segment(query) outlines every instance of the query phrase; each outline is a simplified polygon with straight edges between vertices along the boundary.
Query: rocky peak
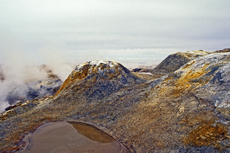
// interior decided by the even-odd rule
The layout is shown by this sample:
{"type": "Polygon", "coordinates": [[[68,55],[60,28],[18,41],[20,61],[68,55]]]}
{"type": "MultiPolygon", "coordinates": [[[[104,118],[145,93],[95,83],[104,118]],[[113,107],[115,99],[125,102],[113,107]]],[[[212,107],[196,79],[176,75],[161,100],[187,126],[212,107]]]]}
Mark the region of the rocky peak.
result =
{"type": "Polygon", "coordinates": [[[83,64],[76,66],[75,70],[71,73],[71,78],[76,79],[76,78],[81,79],[82,79],[88,76],[89,77],[96,74],[100,76],[101,77],[106,78],[110,78],[119,75],[124,69],[125,73],[129,73],[127,69],[122,66],[122,65],[118,63],[113,61],[101,60],[99,61],[89,61],[83,64]]]}
{"type": "Polygon", "coordinates": [[[99,82],[110,81],[114,81],[118,84],[127,85],[125,86],[135,83],[141,83],[146,81],[138,77],[131,72],[121,64],[117,62],[113,61],[105,60],[101,60],[99,61],[89,61],[83,64],[76,66],[76,67],[65,81],[60,89],[57,94],[66,87],[76,83],[80,83],[80,82],[84,81],[84,84],[90,84],[92,85],[99,82]]]}

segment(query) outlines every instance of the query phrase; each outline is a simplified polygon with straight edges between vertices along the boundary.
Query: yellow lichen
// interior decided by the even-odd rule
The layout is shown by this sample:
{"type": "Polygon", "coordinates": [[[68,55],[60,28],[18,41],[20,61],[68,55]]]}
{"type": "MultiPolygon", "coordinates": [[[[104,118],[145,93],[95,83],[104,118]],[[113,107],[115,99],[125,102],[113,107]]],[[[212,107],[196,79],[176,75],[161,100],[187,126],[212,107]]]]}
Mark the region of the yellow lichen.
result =
{"type": "Polygon", "coordinates": [[[190,64],[190,62],[185,65],[182,69],[185,69],[190,67],[196,62],[194,61],[192,62],[190,64]]]}
{"type": "Polygon", "coordinates": [[[77,79],[85,79],[83,78],[87,77],[89,69],[89,65],[84,65],[83,70],[80,72],[77,71],[76,73],[74,70],[64,82],[63,84],[55,95],[55,96],[59,94],[63,89],[71,85],[72,83],[73,82],[77,79]]]}
{"type": "Polygon", "coordinates": [[[176,81],[175,86],[175,87],[171,92],[172,95],[179,95],[184,91],[191,88],[193,84],[196,84],[197,87],[199,84],[202,85],[202,83],[207,83],[209,80],[208,79],[202,82],[201,81],[199,82],[200,81],[193,82],[193,80],[198,79],[203,75],[207,73],[206,69],[208,65],[209,64],[205,64],[201,69],[194,71],[190,69],[185,75],[183,75],[176,81]]]}
{"type": "Polygon", "coordinates": [[[195,146],[209,146],[211,145],[218,149],[225,147],[220,144],[222,139],[223,140],[225,139],[229,136],[227,136],[228,130],[227,132],[227,127],[220,123],[214,125],[213,121],[206,121],[208,122],[204,122],[197,127],[197,128],[193,130],[189,133],[188,137],[185,138],[184,141],[185,144],[191,144],[195,146]]]}
{"type": "Polygon", "coordinates": [[[209,64],[205,64],[201,69],[195,71],[190,69],[184,76],[180,77],[180,78],[177,82],[177,84],[182,85],[186,84],[187,83],[191,83],[191,80],[197,79],[201,77],[202,75],[207,73],[206,68],[207,68],[209,64]]]}

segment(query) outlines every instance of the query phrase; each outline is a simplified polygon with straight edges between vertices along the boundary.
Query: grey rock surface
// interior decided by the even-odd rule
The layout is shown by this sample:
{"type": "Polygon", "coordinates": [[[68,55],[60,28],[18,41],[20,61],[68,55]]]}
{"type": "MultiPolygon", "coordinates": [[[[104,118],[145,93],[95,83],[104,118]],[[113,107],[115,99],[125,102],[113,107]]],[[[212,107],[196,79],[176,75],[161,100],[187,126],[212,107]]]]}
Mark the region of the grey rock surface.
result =
{"type": "Polygon", "coordinates": [[[10,151],[20,149],[23,145],[20,141],[23,136],[28,133],[35,130],[38,126],[49,122],[64,121],[76,121],[88,123],[93,125],[104,131],[128,148],[132,152],[230,152],[229,148],[230,144],[229,100],[229,87],[230,53],[213,53],[213,54],[197,57],[182,66],[177,70],[169,73],[155,80],[146,80],[135,75],[119,63],[111,61],[90,61],[75,68],[63,84],[60,89],[53,98],[41,99],[34,101],[30,101],[3,113],[0,117],[0,135],[3,139],[0,140],[0,146],[3,151],[10,151]],[[22,110],[28,105],[28,109],[22,110]]]}
{"type": "Polygon", "coordinates": [[[203,56],[210,54],[210,52],[202,51],[189,51],[187,52],[181,52],[175,53],[170,55],[165,59],[151,71],[154,74],[162,74],[164,75],[168,73],[173,72],[178,69],[185,64],[190,61],[198,57],[203,56]]]}

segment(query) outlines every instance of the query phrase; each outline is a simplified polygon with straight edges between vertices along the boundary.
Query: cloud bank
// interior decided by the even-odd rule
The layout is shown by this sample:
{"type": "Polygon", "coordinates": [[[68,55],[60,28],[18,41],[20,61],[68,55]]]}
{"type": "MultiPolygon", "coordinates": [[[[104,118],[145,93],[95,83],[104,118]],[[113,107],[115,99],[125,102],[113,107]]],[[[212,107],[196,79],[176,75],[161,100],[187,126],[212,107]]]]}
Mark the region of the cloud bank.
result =
{"type": "Polygon", "coordinates": [[[141,1],[135,0],[114,1],[96,0],[92,1],[88,0],[68,0],[64,1],[60,0],[43,0],[37,1],[21,0],[20,2],[16,0],[9,0],[1,3],[0,10],[0,29],[5,32],[2,35],[3,38],[7,37],[9,33],[13,34],[15,38],[19,40],[24,49],[32,55],[38,56],[40,49],[54,42],[61,42],[65,47],[65,52],[70,52],[71,57],[73,50],[77,53],[86,50],[90,55],[93,52],[100,50],[123,49],[141,49],[145,48],[160,49],[195,50],[203,49],[204,50],[215,50],[228,47],[230,36],[229,37],[230,16],[229,11],[230,1],[226,0],[217,1],[215,0],[189,1],[177,0],[179,1],[161,0],[145,0],[141,1]]]}

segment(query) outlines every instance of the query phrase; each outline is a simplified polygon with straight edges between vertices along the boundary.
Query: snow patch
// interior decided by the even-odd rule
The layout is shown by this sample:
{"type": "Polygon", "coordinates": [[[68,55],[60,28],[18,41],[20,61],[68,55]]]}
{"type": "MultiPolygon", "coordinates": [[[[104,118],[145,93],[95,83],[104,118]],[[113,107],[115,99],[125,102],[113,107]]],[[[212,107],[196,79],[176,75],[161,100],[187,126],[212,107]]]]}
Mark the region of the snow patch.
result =
{"type": "MultiPolygon", "coordinates": [[[[118,63],[114,61],[104,60],[99,60],[95,61],[89,61],[83,64],[76,66],[75,70],[80,72],[83,68],[85,65],[94,66],[98,67],[100,64],[104,64],[110,67],[110,68],[114,68],[115,65],[118,65],[118,63]]],[[[99,72],[104,72],[100,69],[102,68],[99,68],[99,72]]],[[[90,71],[91,73],[91,70],[90,71]]]]}

